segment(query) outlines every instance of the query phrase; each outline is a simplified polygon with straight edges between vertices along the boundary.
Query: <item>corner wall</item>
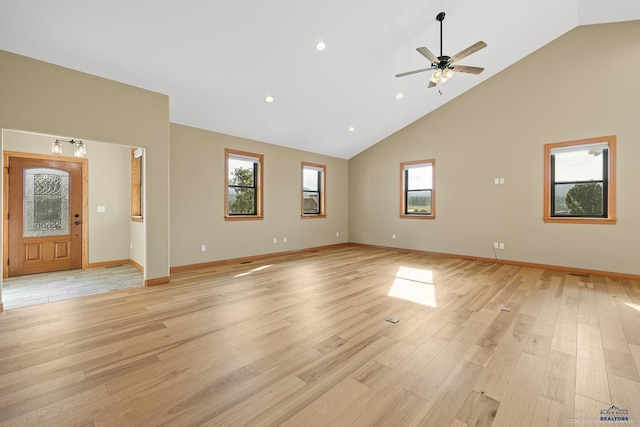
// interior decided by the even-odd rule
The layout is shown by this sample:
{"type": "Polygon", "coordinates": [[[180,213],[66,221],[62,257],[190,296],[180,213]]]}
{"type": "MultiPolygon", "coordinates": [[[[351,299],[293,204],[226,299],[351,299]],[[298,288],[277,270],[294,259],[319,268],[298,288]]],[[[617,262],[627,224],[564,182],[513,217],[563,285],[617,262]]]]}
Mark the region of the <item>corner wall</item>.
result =
{"type": "MultiPolygon", "coordinates": [[[[471,90],[351,159],[349,163],[349,233],[351,242],[435,252],[493,258],[492,242],[505,242],[505,250],[498,251],[498,258],[524,262],[640,275],[637,253],[637,239],[640,234],[640,200],[638,196],[640,145],[638,114],[640,110],[640,79],[636,76],[640,66],[640,20],[622,23],[578,27],[471,90]],[[617,134],[617,225],[543,224],[543,144],[617,134]],[[436,158],[436,220],[399,219],[400,162],[436,158]],[[493,185],[496,177],[505,178],[505,185],[493,185]],[[611,64],[603,63],[602,59],[616,58],[611,64]]],[[[474,77],[458,74],[454,80],[474,77]]]]}

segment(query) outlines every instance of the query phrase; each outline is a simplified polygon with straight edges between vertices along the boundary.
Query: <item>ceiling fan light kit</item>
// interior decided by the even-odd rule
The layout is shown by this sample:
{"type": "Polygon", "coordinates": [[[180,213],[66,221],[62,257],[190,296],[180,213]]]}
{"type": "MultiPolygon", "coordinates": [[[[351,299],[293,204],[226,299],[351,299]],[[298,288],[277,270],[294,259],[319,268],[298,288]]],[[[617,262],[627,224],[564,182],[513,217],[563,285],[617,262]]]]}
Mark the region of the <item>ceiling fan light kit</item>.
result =
{"type": "Polygon", "coordinates": [[[409,75],[434,70],[429,82],[428,87],[430,88],[435,86],[439,83],[445,83],[453,77],[454,71],[475,74],[480,74],[485,68],[460,65],[454,65],[455,62],[487,46],[485,42],[479,41],[453,56],[449,56],[443,55],[443,21],[445,17],[445,12],[441,12],[436,16],[436,20],[440,22],[440,56],[436,57],[430,50],[425,47],[419,47],[416,50],[432,63],[430,67],[397,74],[396,77],[401,77],[409,75]]]}

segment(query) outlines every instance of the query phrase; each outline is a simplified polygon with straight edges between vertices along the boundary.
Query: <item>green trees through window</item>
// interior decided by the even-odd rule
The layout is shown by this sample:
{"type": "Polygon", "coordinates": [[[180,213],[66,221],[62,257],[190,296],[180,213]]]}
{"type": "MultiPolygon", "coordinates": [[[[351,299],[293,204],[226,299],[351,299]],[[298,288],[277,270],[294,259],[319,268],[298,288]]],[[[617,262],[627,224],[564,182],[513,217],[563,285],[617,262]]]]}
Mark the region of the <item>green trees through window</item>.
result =
{"type": "Polygon", "coordinates": [[[228,189],[229,193],[228,200],[229,208],[229,214],[234,215],[256,215],[256,198],[257,194],[256,190],[255,173],[256,164],[252,162],[245,162],[247,166],[237,166],[230,172],[228,189]]]}
{"type": "Polygon", "coordinates": [[[549,144],[545,144],[545,199],[544,218],[545,222],[574,222],[597,223],[615,223],[615,149],[616,141],[615,136],[603,137],[583,140],[549,144]]]}
{"type": "Polygon", "coordinates": [[[258,154],[244,152],[227,149],[225,151],[225,177],[226,181],[225,204],[225,219],[262,219],[262,196],[263,156],[258,154]]]}
{"type": "Polygon", "coordinates": [[[603,215],[603,190],[602,185],[598,183],[594,184],[583,184],[575,184],[566,194],[565,200],[568,213],[571,215],[578,215],[599,216],[603,215]]]}

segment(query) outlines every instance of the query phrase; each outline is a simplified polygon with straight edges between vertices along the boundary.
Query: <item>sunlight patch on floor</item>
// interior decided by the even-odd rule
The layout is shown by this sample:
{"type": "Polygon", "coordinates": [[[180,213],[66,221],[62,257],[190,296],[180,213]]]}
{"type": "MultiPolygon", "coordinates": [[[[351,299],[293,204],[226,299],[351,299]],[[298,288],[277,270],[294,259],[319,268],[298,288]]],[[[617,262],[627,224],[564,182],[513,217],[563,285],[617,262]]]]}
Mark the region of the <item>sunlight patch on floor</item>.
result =
{"type": "Polygon", "coordinates": [[[640,311],[640,305],[631,303],[626,303],[624,304],[638,311],[640,311]]]}
{"type": "Polygon", "coordinates": [[[235,277],[240,277],[247,276],[255,272],[263,270],[272,266],[273,265],[263,265],[265,266],[258,267],[243,273],[240,273],[234,276],[235,277]]]}
{"type": "Polygon", "coordinates": [[[436,302],[435,287],[433,283],[433,274],[431,270],[416,269],[407,267],[400,267],[397,273],[393,283],[388,293],[389,296],[402,299],[431,307],[436,307],[436,302]]]}

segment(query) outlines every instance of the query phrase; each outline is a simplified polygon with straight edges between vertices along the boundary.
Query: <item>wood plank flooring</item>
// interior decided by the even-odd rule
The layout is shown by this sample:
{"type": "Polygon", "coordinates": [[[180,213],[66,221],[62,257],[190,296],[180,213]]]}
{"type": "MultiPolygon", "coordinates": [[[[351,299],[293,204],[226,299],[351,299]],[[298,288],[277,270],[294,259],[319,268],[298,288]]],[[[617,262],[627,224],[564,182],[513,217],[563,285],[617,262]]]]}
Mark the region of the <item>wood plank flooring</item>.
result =
{"type": "Polygon", "coordinates": [[[628,416],[632,421],[623,425],[640,425],[640,281],[573,275],[546,270],[351,246],[175,274],[168,285],[149,288],[134,288],[11,310],[0,313],[0,426],[479,426],[551,426],[598,423],[601,416],[628,416]],[[401,320],[396,324],[384,320],[389,315],[401,320]]]}

